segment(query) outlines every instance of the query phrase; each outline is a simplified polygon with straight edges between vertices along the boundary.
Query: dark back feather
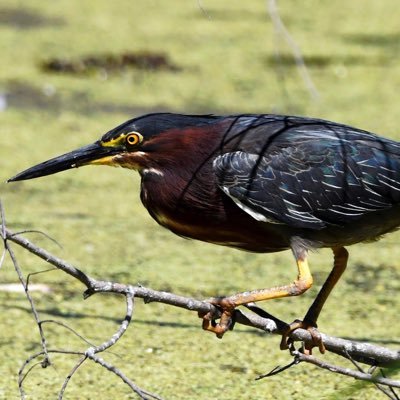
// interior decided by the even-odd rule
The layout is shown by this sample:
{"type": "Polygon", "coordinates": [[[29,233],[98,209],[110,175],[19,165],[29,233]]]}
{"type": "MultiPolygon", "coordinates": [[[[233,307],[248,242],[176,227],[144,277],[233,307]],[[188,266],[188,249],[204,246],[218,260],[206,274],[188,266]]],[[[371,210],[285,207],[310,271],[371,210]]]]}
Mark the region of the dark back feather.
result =
{"type": "Polygon", "coordinates": [[[225,135],[220,154],[214,161],[214,167],[220,187],[241,207],[255,218],[261,221],[286,224],[298,228],[322,229],[328,225],[345,225],[354,221],[369,213],[390,208],[394,205],[400,203],[400,146],[397,142],[346,126],[325,121],[296,117],[258,116],[245,116],[238,119],[231,130],[225,135]]]}

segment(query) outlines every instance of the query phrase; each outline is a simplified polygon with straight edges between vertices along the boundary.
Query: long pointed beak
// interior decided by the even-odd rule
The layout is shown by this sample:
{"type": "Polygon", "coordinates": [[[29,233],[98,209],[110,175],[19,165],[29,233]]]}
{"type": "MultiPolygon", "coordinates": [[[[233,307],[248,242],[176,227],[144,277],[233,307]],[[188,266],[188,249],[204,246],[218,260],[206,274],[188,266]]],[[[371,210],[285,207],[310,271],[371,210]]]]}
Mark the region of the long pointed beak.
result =
{"type": "Polygon", "coordinates": [[[21,172],[8,180],[7,182],[11,182],[31,179],[56,173],[67,170],[69,169],[91,164],[107,164],[107,160],[122,150],[119,148],[103,146],[99,141],[70,152],[41,163],[21,172]]]}

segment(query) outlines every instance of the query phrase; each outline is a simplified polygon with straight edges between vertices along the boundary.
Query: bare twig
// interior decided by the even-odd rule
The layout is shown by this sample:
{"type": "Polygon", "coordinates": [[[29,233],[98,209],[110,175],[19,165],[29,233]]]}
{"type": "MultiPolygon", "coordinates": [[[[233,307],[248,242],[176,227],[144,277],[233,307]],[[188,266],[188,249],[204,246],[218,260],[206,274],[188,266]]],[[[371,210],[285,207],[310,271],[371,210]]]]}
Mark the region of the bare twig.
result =
{"type": "Polygon", "coordinates": [[[106,287],[115,287],[118,289],[117,293],[124,294],[127,302],[127,309],[125,317],[116,333],[108,340],[98,346],[93,346],[80,335],[64,324],[56,321],[45,320],[41,321],[31,296],[28,289],[28,285],[25,281],[14,252],[7,241],[12,241],[18,244],[77,279],[86,285],[88,289],[86,296],[89,296],[89,292],[105,291],[104,287],[99,287],[99,282],[89,277],[81,271],[57,258],[46,251],[36,246],[26,239],[15,233],[10,232],[6,227],[3,208],[0,202],[1,232],[5,252],[9,254],[21,283],[25,290],[26,295],[30,303],[32,312],[39,329],[41,340],[43,350],[28,358],[20,369],[18,383],[21,399],[25,400],[26,396],[23,387],[23,383],[25,379],[34,368],[39,364],[44,368],[51,365],[49,355],[50,352],[56,352],[66,354],[81,354],[82,356],[69,373],[64,381],[58,396],[59,400],[62,400],[66,389],[73,375],[84,362],[89,359],[101,365],[118,376],[124,382],[143,400],[154,399],[161,399],[157,396],[140,388],[133,382],[121,371],[113,365],[99,357],[95,354],[105,351],[116,343],[122,336],[128,327],[133,315],[133,308],[134,290],[131,286],[105,283],[106,287]],[[84,353],[80,352],[67,351],[49,351],[47,347],[43,326],[47,322],[53,322],[67,328],[79,337],[91,345],[84,353]],[[44,359],[30,367],[26,373],[24,373],[26,367],[34,360],[44,354],[44,359]]]}
{"type": "Polygon", "coordinates": [[[13,234],[16,235],[23,235],[29,233],[35,233],[43,236],[55,244],[61,249],[63,248],[61,244],[56,240],[46,233],[42,231],[33,229],[25,229],[27,230],[18,231],[13,234]]]}
{"type": "Polygon", "coordinates": [[[4,262],[5,258],[7,252],[5,248],[3,248],[2,254],[0,258],[0,270],[4,262]]]}
{"type": "Polygon", "coordinates": [[[161,398],[140,388],[117,368],[95,354],[102,352],[111,347],[122,337],[129,325],[132,319],[134,302],[134,289],[130,286],[126,293],[126,313],[125,317],[116,333],[108,340],[97,346],[93,346],[87,349],[85,353],[85,357],[78,362],[64,382],[60,395],[59,400],[61,400],[66,387],[72,375],[85,360],[86,359],[90,359],[115,374],[125,383],[142,399],[146,400],[152,398],[159,399],[161,398]]]}
{"type": "Polygon", "coordinates": [[[80,339],[90,346],[94,346],[94,345],[68,325],[63,323],[64,322],[53,320],[41,320],[41,325],[52,323],[63,327],[71,332],[80,339]]]}
{"type": "Polygon", "coordinates": [[[30,367],[26,373],[24,373],[26,368],[32,361],[41,356],[49,357],[48,356],[49,353],[67,354],[76,355],[85,355],[81,352],[66,350],[57,350],[47,349],[46,352],[42,351],[36,353],[32,355],[27,359],[24,362],[20,368],[18,374],[18,386],[20,393],[21,399],[24,400],[25,398],[25,393],[23,387],[23,383],[26,378],[34,367],[39,364],[41,365],[43,361],[37,363],[30,367]]]}
{"type": "Polygon", "coordinates": [[[47,251],[35,245],[27,239],[10,231],[7,227],[4,228],[5,236],[7,241],[11,241],[19,245],[42,259],[47,262],[53,265],[60,270],[72,276],[80,281],[89,288],[92,281],[90,277],[68,263],[61,259],[53,255],[47,251]]]}
{"type": "MultiPolygon", "coordinates": [[[[396,400],[397,396],[392,387],[386,388],[383,385],[376,382],[372,382],[378,390],[379,390],[392,400],[396,400]],[[394,395],[396,397],[393,397],[393,393],[394,395]]],[[[357,362],[346,352],[347,357],[350,361],[360,373],[365,373],[364,369],[360,366],[358,362],[357,362]]],[[[374,371],[377,369],[374,365],[373,367],[371,367],[368,373],[368,374],[372,376],[374,371]]]]}
{"type": "Polygon", "coordinates": [[[0,201],[1,227],[4,246],[5,251],[9,254],[20,281],[25,290],[25,294],[30,304],[32,313],[38,327],[41,340],[41,344],[45,357],[41,364],[42,368],[46,368],[47,366],[51,365],[51,362],[47,352],[47,345],[44,333],[42,327],[40,323],[40,319],[37,311],[35,307],[33,299],[28,289],[28,286],[23,277],[22,271],[17,261],[15,254],[11,248],[8,243],[8,235],[6,225],[5,215],[3,206],[0,201]]]}
{"type": "Polygon", "coordinates": [[[257,377],[256,380],[264,379],[264,378],[273,376],[279,374],[295,365],[299,363],[300,362],[296,359],[293,360],[293,361],[288,364],[284,366],[278,366],[274,368],[269,372],[265,374],[263,374],[257,377]]]}
{"type": "Polygon", "coordinates": [[[286,41],[290,47],[292,51],[296,65],[303,80],[311,96],[314,100],[318,100],[320,96],[312,80],[299,47],[290,34],[288,30],[282,20],[280,16],[276,0],[268,0],[267,6],[269,14],[274,26],[275,30],[279,35],[283,36],[286,41]]]}
{"type": "MultiPolygon", "coordinates": [[[[25,238],[10,231],[6,228],[3,218],[2,234],[5,247],[18,271],[24,288],[28,291],[15,256],[7,241],[16,243],[41,258],[83,283],[87,289],[84,293],[85,298],[100,292],[110,292],[124,295],[126,299],[126,315],[115,334],[103,343],[97,346],[91,346],[84,352],[47,350],[42,330],[43,351],[30,357],[21,368],[19,374],[19,380],[21,399],[25,397],[22,387],[23,382],[27,374],[23,375],[25,367],[42,354],[46,357],[41,366],[47,366],[49,353],[57,352],[67,354],[78,354],[82,356],[66,378],[59,394],[59,400],[62,398],[71,378],[78,368],[88,359],[101,365],[118,376],[142,399],[159,399],[159,397],[140,388],[118,369],[97,355],[113,346],[122,336],[128,327],[132,318],[134,301],[135,297],[143,298],[146,303],[159,302],[202,313],[212,312],[217,318],[220,312],[216,307],[207,302],[152,289],[141,286],[135,286],[107,281],[96,280],[68,263],[37,246],[25,238]]],[[[326,350],[351,360],[374,366],[389,367],[400,361],[400,353],[381,346],[338,338],[321,333],[326,350]]],[[[357,371],[326,363],[312,356],[306,355],[292,348],[292,353],[295,357],[295,361],[285,367],[271,371],[268,375],[276,374],[300,362],[307,362],[336,373],[386,386],[400,388],[400,382],[395,380],[366,373],[356,364],[357,371]]],[[[258,307],[251,304],[247,308],[253,312],[248,312],[240,310],[235,311],[235,322],[271,333],[280,335],[285,331],[287,324],[258,307]]],[[[289,335],[293,341],[300,341],[306,343],[312,341],[310,333],[302,329],[297,329],[289,335]]],[[[31,302],[36,321],[40,328],[46,321],[41,322],[31,302]]],[[[387,395],[391,398],[388,390],[382,390],[387,395]]]]}
{"type": "Polygon", "coordinates": [[[40,271],[33,272],[28,274],[26,280],[26,286],[29,287],[30,285],[30,278],[33,276],[41,274],[46,273],[53,271],[57,271],[57,268],[48,268],[48,269],[40,271]]]}
{"type": "Polygon", "coordinates": [[[387,386],[393,387],[400,388],[400,382],[398,381],[382,377],[376,376],[370,375],[372,374],[362,372],[358,370],[356,371],[349,368],[345,368],[330,364],[324,361],[320,360],[313,356],[304,354],[300,352],[296,352],[295,356],[299,362],[305,362],[310,363],[316,366],[330,371],[336,373],[352,377],[358,380],[362,380],[381,384],[387,386]]]}
{"type": "Polygon", "coordinates": [[[85,354],[84,356],[80,358],[80,359],[74,366],[71,370],[70,372],[65,379],[58,396],[58,400],[62,400],[66,389],[68,384],[70,380],[74,374],[85,361],[87,358],[85,354]]]}
{"type": "Polygon", "coordinates": [[[212,19],[210,15],[205,8],[204,8],[201,0],[197,0],[197,4],[199,8],[208,19],[210,20],[212,19]]]}
{"type": "Polygon", "coordinates": [[[5,217],[3,205],[0,202],[0,208],[1,228],[1,237],[3,241],[4,245],[1,257],[0,258],[0,269],[2,266],[7,252],[6,247],[6,240],[7,236],[6,231],[5,217]]]}
{"type": "MultiPolygon", "coordinates": [[[[390,399],[395,400],[399,400],[399,396],[397,394],[394,390],[393,387],[389,387],[386,392],[385,390],[384,392],[390,399]],[[389,394],[388,392],[389,390],[389,394]]],[[[380,372],[382,376],[382,377],[386,378],[386,376],[385,372],[381,369],[380,368],[380,372]]],[[[380,389],[382,390],[381,387],[380,389]]]]}
{"type": "MultiPolygon", "coordinates": [[[[43,259],[82,282],[87,288],[84,294],[85,298],[99,292],[111,292],[125,295],[132,291],[132,286],[115,282],[95,280],[70,264],[38,247],[25,238],[13,235],[7,228],[6,233],[8,240],[13,241],[43,259]]],[[[400,356],[398,352],[383,347],[361,342],[353,341],[330,336],[321,333],[322,339],[328,351],[346,357],[345,351],[355,360],[371,365],[378,365],[386,367],[400,361],[400,356]]],[[[212,312],[218,316],[218,309],[207,302],[166,292],[155,290],[141,286],[137,286],[133,288],[136,297],[142,298],[147,302],[158,302],[202,313],[212,312]]],[[[260,329],[269,333],[282,334],[285,323],[270,314],[268,319],[252,313],[236,310],[235,315],[236,323],[260,329]]],[[[297,329],[291,335],[292,340],[307,342],[312,340],[310,333],[302,329],[297,329]]]]}
{"type": "Polygon", "coordinates": [[[47,353],[47,346],[45,336],[41,325],[39,316],[37,311],[35,307],[33,299],[24,280],[22,273],[16,258],[15,254],[11,248],[5,243],[6,248],[11,258],[16,271],[20,281],[25,290],[25,294],[30,304],[32,313],[37,324],[39,329],[39,333],[41,338],[41,344],[45,355],[46,355],[42,363],[42,367],[45,368],[51,364],[50,358],[47,353]]]}
{"type": "Polygon", "coordinates": [[[161,398],[142,389],[141,389],[118,369],[114,366],[110,364],[103,359],[99,357],[93,352],[89,349],[86,353],[86,356],[90,359],[112,372],[116,375],[125,383],[137,394],[138,394],[141,399],[147,400],[151,398],[162,400],[161,398]]]}

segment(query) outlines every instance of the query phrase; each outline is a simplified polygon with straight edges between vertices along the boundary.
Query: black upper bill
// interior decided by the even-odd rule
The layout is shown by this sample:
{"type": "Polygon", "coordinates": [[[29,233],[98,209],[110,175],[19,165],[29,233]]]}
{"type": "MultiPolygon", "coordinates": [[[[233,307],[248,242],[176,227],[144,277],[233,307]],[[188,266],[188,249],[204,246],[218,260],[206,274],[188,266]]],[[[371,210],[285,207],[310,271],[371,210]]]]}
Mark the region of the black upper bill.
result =
{"type": "Polygon", "coordinates": [[[105,147],[100,144],[100,142],[96,142],[91,144],[41,163],[21,172],[8,180],[7,182],[11,182],[31,179],[52,174],[85,165],[95,160],[115,154],[121,150],[111,147],[105,147]]]}

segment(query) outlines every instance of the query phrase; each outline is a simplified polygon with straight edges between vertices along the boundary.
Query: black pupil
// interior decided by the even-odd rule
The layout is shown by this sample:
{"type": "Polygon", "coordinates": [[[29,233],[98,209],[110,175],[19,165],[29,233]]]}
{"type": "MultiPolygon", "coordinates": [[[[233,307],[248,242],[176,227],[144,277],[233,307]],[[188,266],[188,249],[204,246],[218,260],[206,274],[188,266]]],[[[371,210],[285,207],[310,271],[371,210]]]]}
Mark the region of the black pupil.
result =
{"type": "Polygon", "coordinates": [[[137,136],[133,135],[129,137],[128,138],[128,143],[131,144],[135,144],[137,140],[136,141],[136,137],[137,136]]]}

